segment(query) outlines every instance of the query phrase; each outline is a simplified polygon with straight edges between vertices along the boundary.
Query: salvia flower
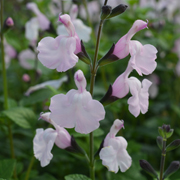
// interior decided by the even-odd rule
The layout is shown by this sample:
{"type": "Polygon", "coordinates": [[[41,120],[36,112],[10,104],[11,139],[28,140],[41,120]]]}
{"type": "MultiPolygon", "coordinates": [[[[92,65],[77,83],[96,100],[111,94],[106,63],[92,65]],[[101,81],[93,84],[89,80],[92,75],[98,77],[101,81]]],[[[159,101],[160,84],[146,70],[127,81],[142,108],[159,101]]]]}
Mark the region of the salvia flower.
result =
{"type": "Polygon", "coordinates": [[[28,2],[30,3],[26,3],[28,4],[26,5],[28,9],[34,12],[34,14],[36,14],[38,22],[39,22],[39,26],[41,30],[45,30],[49,29],[50,23],[50,22],[44,14],[40,12],[40,11],[35,3],[31,2],[28,2]]]}
{"type": "Polygon", "coordinates": [[[93,100],[91,95],[86,89],[86,80],[82,71],[80,70],[79,70],[75,73],[74,78],[75,82],[78,89],[79,90],[73,90],[75,89],[70,90],[66,95],[62,94],[60,94],[56,95],[51,98],[51,103],[49,108],[51,112],[50,118],[57,124],[62,127],[69,128],[74,128],[75,126],[75,131],[76,131],[83,134],[87,134],[93,131],[99,127],[99,121],[104,119],[105,113],[104,107],[103,106],[99,101],[95,100],[93,100]]]}
{"type": "Polygon", "coordinates": [[[78,56],[75,55],[81,51],[81,49],[80,40],[75,31],[74,25],[73,24],[69,15],[65,14],[60,16],[59,15],[59,20],[63,23],[67,30],[69,35],[68,36],[60,35],[55,38],[50,37],[46,37],[41,40],[38,44],[37,50],[39,51],[38,58],[43,65],[50,69],[55,69],[59,72],[64,72],[73,67],[78,61],[78,56]]]}
{"type": "Polygon", "coordinates": [[[127,68],[124,73],[121,74],[115,81],[112,86],[112,96],[119,97],[117,98],[122,98],[126,96],[129,92],[129,89],[132,95],[133,96],[128,99],[129,109],[129,110],[136,118],[140,113],[140,112],[144,114],[148,111],[149,99],[149,95],[148,90],[152,83],[149,80],[145,79],[142,81],[142,85],[141,83],[137,78],[133,77],[128,78],[129,75],[133,69],[131,66],[131,63],[130,60],[127,68]]]}
{"type": "Polygon", "coordinates": [[[35,157],[40,161],[42,167],[47,166],[50,162],[53,156],[51,152],[52,149],[54,144],[55,143],[59,148],[64,149],[71,146],[71,137],[69,133],[63,128],[59,126],[49,118],[50,114],[51,113],[43,113],[45,114],[41,114],[40,118],[52,124],[55,128],[56,129],[49,128],[45,130],[41,128],[40,128],[36,130],[36,134],[33,140],[33,149],[35,157]]]}
{"type": "Polygon", "coordinates": [[[134,34],[141,30],[145,28],[147,28],[147,22],[140,20],[136,20],[131,28],[126,35],[125,35],[116,43],[113,53],[115,55],[120,59],[122,59],[126,57],[129,53],[130,52],[129,47],[130,42],[131,38],[135,35],[134,34]]]}
{"type": "Polygon", "coordinates": [[[100,159],[102,160],[102,164],[108,168],[108,170],[113,172],[117,173],[120,168],[121,172],[125,172],[131,166],[132,162],[132,160],[128,153],[126,149],[127,147],[127,141],[121,136],[116,137],[116,135],[121,128],[124,127],[124,121],[122,120],[116,119],[113,124],[111,128],[104,141],[103,147],[100,152],[100,159]]]}
{"type": "MultiPolygon", "coordinates": [[[[71,9],[70,14],[71,19],[74,26],[77,34],[79,38],[80,39],[84,41],[84,42],[88,42],[90,40],[91,28],[85,25],[82,20],[81,20],[77,18],[78,6],[74,4],[71,9]]],[[[68,35],[68,32],[66,30],[64,25],[59,25],[57,29],[57,34],[60,35],[68,35]]]]}

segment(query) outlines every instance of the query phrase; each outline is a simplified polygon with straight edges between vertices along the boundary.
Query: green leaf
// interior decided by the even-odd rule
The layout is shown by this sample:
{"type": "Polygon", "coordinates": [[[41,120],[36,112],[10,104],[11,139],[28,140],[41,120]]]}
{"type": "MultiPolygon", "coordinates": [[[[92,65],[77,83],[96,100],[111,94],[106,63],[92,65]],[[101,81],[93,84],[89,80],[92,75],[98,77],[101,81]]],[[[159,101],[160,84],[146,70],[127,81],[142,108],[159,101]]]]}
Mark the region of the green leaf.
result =
{"type": "Polygon", "coordinates": [[[175,140],[169,144],[166,148],[166,152],[168,152],[177,148],[180,146],[180,139],[176,139],[178,140],[175,140]]]}
{"type": "Polygon", "coordinates": [[[84,175],[78,174],[73,174],[65,176],[65,180],[91,180],[91,179],[84,175]]]}
{"type": "Polygon", "coordinates": [[[38,176],[34,178],[31,178],[31,180],[56,180],[54,177],[49,174],[46,173],[41,176],[38,176]]]}
{"type": "Polygon", "coordinates": [[[15,123],[21,127],[26,128],[31,128],[34,124],[36,121],[35,122],[36,117],[33,111],[30,109],[22,107],[17,107],[15,108],[9,109],[2,112],[3,114],[15,123]]]}
{"type": "Polygon", "coordinates": [[[11,178],[13,174],[14,166],[15,168],[15,162],[17,162],[13,159],[4,159],[6,160],[1,160],[0,163],[0,174],[1,178],[11,178]]]}
{"type": "Polygon", "coordinates": [[[41,102],[47,99],[48,99],[54,95],[54,93],[51,89],[47,88],[43,88],[45,89],[41,89],[35,92],[34,92],[28,96],[26,97],[22,97],[24,98],[20,101],[20,105],[23,106],[31,105],[36,103],[41,102]]]}
{"type": "Polygon", "coordinates": [[[156,140],[158,146],[162,151],[163,143],[163,138],[160,136],[158,136],[156,140]]]}

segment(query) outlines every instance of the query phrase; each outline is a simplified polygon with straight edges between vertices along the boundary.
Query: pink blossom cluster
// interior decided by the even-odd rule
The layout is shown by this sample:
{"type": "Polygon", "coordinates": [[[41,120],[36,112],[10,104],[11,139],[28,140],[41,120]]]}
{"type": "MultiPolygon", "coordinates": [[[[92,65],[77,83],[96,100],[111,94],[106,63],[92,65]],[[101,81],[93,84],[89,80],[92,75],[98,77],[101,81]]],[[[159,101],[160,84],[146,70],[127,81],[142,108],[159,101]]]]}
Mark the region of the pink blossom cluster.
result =
{"type": "MultiPolygon", "coordinates": [[[[49,128],[44,131],[43,129],[38,129],[34,141],[34,149],[35,157],[40,160],[42,166],[46,166],[52,158],[51,150],[54,143],[60,148],[64,149],[70,146],[70,134],[63,128],[74,128],[78,133],[87,134],[97,129],[100,125],[99,121],[103,120],[105,116],[105,111],[103,105],[98,101],[93,99],[90,93],[86,89],[87,82],[82,71],[78,70],[74,75],[74,79],[77,89],[72,89],[65,94],[58,94],[52,97],[49,108],[51,112],[44,117],[41,114],[41,118],[49,122],[54,126],[56,130],[49,128]]],[[[112,96],[119,98],[126,96],[129,91],[133,95],[128,100],[129,110],[136,118],[141,111],[143,114],[147,112],[148,108],[148,99],[149,95],[148,90],[151,84],[150,80],[144,79],[141,83],[136,77],[129,77],[130,73],[135,69],[140,76],[151,74],[155,69],[157,65],[155,61],[157,51],[155,47],[149,44],[143,45],[138,41],[131,40],[135,33],[147,27],[147,22],[140,20],[136,20],[127,34],[122,37],[116,44],[112,54],[120,59],[124,58],[130,54],[130,59],[127,67],[124,73],[121,74],[115,81],[112,86],[112,96]]],[[[81,42],[70,16],[66,14],[59,16],[59,21],[63,23],[68,35],[63,35],[61,34],[55,38],[49,37],[43,38],[38,44],[37,50],[39,51],[38,58],[43,65],[50,69],[55,69],[59,72],[64,72],[75,66],[78,61],[78,53],[82,52],[81,42]]],[[[116,119],[104,141],[103,146],[100,152],[100,157],[102,161],[103,165],[107,166],[109,170],[117,173],[119,169],[123,172],[127,170],[131,165],[131,158],[126,150],[127,146],[127,141],[122,137],[116,137],[117,132],[124,126],[124,122],[116,119]]]]}
{"type": "Polygon", "coordinates": [[[135,33],[147,27],[147,22],[145,22],[141,20],[136,20],[131,28],[126,35],[123,36],[116,44],[113,53],[115,55],[120,59],[124,58],[125,57],[129,54],[131,55],[128,65],[124,73],[121,74],[115,81],[112,86],[112,96],[114,96],[118,98],[122,98],[126,96],[130,90],[131,95],[133,96],[128,99],[129,109],[129,111],[136,117],[141,113],[145,114],[148,110],[149,100],[148,102],[149,95],[148,90],[152,83],[149,80],[145,79],[141,83],[137,78],[133,77],[129,77],[130,73],[135,69],[140,76],[144,75],[148,75],[152,73],[155,69],[157,65],[157,63],[155,62],[157,50],[154,46],[149,44],[143,45],[138,41],[134,40],[131,40],[131,39],[135,33]]]}

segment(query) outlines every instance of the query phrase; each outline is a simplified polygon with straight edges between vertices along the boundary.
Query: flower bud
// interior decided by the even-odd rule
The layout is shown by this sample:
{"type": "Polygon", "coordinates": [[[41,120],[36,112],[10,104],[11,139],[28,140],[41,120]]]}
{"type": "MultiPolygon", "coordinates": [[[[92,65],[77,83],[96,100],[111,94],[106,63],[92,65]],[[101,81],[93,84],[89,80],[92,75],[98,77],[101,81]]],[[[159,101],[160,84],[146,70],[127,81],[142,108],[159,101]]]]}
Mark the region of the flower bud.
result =
{"type": "Polygon", "coordinates": [[[159,134],[162,136],[160,137],[166,138],[166,139],[171,137],[173,133],[174,130],[170,128],[170,125],[167,125],[163,124],[163,126],[158,128],[159,134]]]}
{"type": "Polygon", "coordinates": [[[180,162],[178,161],[175,161],[171,162],[171,163],[169,167],[168,167],[163,176],[163,180],[164,179],[176,172],[179,168],[180,166],[180,162]]]}
{"type": "Polygon", "coordinates": [[[12,18],[10,17],[8,17],[4,22],[3,28],[2,29],[2,33],[6,33],[10,28],[14,26],[14,22],[12,18]]]}
{"type": "Polygon", "coordinates": [[[104,5],[102,8],[101,16],[101,20],[105,20],[111,13],[112,11],[112,7],[107,5],[104,5]]]}
{"type": "Polygon", "coordinates": [[[22,79],[24,82],[29,82],[31,79],[29,75],[27,74],[23,74],[22,79]]]}
{"type": "Polygon", "coordinates": [[[125,13],[125,9],[126,10],[128,6],[123,4],[118,5],[117,7],[113,8],[111,13],[108,17],[108,19],[114,17],[123,13],[124,11],[125,13]]]}
{"type": "Polygon", "coordinates": [[[14,25],[14,23],[12,18],[10,17],[9,17],[5,20],[5,24],[9,27],[15,26],[14,25]]]}
{"type": "Polygon", "coordinates": [[[145,171],[150,175],[155,178],[158,178],[158,176],[156,172],[152,166],[150,165],[148,161],[144,160],[139,160],[140,165],[143,170],[145,171]]]}

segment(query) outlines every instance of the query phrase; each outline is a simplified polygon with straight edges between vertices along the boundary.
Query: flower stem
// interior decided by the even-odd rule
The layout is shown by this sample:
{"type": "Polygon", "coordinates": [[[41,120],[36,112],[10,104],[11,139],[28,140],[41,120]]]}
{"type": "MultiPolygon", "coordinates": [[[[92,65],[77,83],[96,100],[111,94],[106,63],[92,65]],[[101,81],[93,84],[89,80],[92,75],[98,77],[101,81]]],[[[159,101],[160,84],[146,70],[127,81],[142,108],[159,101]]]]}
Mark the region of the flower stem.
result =
{"type": "Polygon", "coordinates": [[[30,162],[30,163],[28,167],[27,172],[25,178],[25,180],[28,180],[29,178],[30,173],[34,163],[34,159],[35,159],[33,155],[30,162]]]}
{"type": "MultiPolygon", "coordinates": [[[[95,52],[93,63],[93,65],[91,67],[91,75],[90,88],[90,92],[93,97],[93,91],[97,70],[98,69],[96,65],[98,54],[99,47],[101,34],[103,23],[103,22],[101,19],[99,26],[97,37],[95,52]]],[[[90,154],[90,176],[92,180],[95,180],[95,174],[94,161],[95,163],[94,158],[94,142],[93,133],[92,131],[89,135],[90,147],[90,152],[89,150],[90,154]]]]}
{"type": "Polygon", "coordinates": [[[4,38],[2,30],[3,32],[3,0],[1,0],[1,51],[2,67],[3,82],[3,86],[4,100],[4,109],[8,109],[8,96],[7,83],[6,68],[5,60],[4,55],[4,38]]]}
{"type": "MultiPolygon", "coordinates": [[[[1,5],[0,3],[1,8],[0,10],[1,30],[0,34],[1,42],[1,52],[2,68],[3,84],[4,103],[4,109],[7,110],[8,108],[8,89],[7,84],[6,67],[5,60],[4,56],[5,58],[4,49],[4,42],[3,25],[4,22],[3,17],[3,0],[1,0],[1,5]]],[[[7,125],[8,129],[8,134],[10,143],[11,155],[12,158],[15,159],[14,147],[13,142],[13,136],[10,121],[7,125]]],[[[15,167],[14,173],[14,177],[16,180],[16,169],[15,167]]]]}
{"type": "Polygon", "coordinates": [[[166,152],[166,148],[165,150],[166,146],[166,140],[168,139],[164,138],[163,139],[163,146],[162,150],[161,159],[160,172],[160,180],[163,180],[163,175],[165,162],[166,152]]]}
{"type": "Polygon", "coordinates": [[[64,4],[63,0],[61,0],[61,6],[62,14],[64,14],[64,4]]]}

